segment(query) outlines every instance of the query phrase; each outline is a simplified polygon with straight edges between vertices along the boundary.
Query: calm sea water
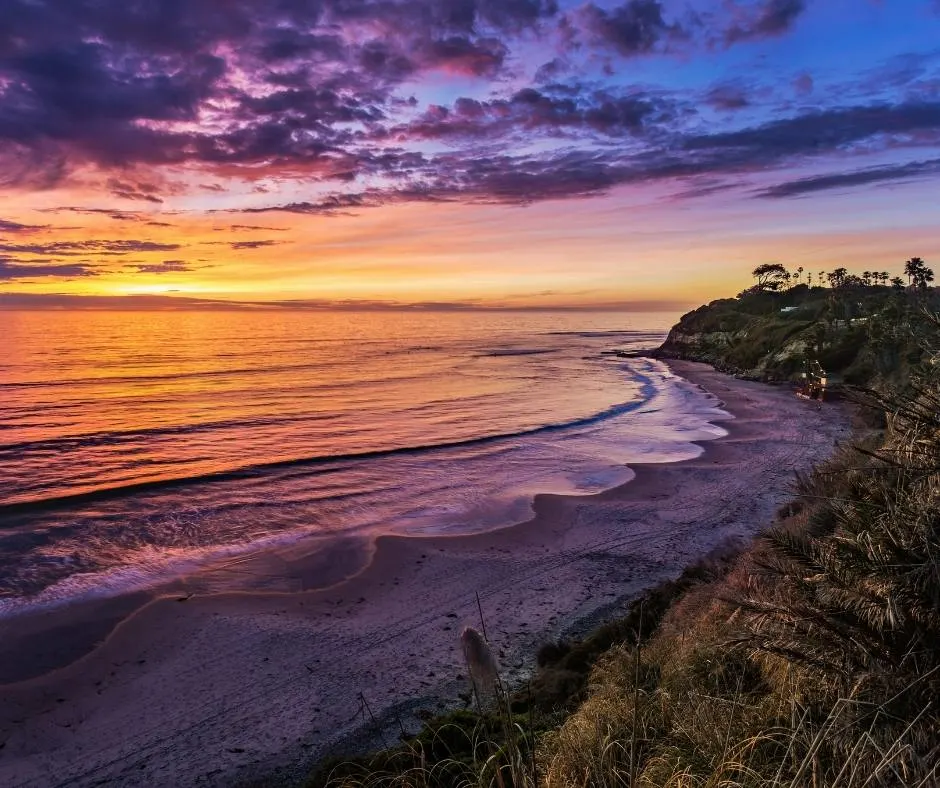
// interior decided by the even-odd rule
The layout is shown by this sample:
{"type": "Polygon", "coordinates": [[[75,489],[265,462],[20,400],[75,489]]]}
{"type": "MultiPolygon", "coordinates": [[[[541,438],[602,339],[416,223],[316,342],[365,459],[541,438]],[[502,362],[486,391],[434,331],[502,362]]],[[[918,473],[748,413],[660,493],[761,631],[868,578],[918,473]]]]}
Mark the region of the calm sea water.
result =
{"type": "Polygon", "coordinates": [[[630,479],[627,462],[677,460],[699,453],[690,441],[722,433],[708,422],[714,404],[652,360],[619,358],[611,351],[654,347],[676,316],[609,313],[232,312],[0,312],[0,570],[0,615],[143,586],[285,542],[341,535],[475,532],[527,519],[533,495],[540,492],[590,493],[630,479]]]}

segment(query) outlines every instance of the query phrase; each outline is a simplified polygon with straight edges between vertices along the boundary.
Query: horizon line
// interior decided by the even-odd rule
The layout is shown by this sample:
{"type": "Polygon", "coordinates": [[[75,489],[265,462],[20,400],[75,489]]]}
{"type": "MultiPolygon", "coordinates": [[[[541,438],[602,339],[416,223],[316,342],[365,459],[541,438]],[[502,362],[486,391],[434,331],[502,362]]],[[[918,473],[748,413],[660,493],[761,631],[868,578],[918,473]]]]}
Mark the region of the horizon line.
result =
{"type": "Polygon", "coordinates": [[[157,294],[92,295],[0,292],[0,311],[59,311],[69,309],[80,309],[92,311],[254,311],[394,311],[417,312],[590,311],[666,312],[687,310],[693,306],[690,302],[652,299],[584,304],[558,304],[552,305],[484,303],[452,301],[429,301],[407,302],[363,300],[295,299],[242,299],[234,300],[157,294]]]}

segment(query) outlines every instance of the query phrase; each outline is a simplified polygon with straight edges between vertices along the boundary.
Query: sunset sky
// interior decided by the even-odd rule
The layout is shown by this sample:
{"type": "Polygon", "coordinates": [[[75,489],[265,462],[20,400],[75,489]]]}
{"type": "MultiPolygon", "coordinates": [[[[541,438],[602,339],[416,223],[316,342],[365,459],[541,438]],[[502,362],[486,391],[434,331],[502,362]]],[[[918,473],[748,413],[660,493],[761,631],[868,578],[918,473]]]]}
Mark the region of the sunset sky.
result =
{"type": "Polygon", "coordinates": [[[0,4],[0,293],[117,295],[166,293],[233,300],[307,299],[328,302],[453,303],[496,306],[690,305],[738,291],[755,265],[770,260],[814,271],[842,266],[899,272],[908,256],[940,264],[940,0],[628,0],[624,2],[529,0],[3,0],[0,4]]]}

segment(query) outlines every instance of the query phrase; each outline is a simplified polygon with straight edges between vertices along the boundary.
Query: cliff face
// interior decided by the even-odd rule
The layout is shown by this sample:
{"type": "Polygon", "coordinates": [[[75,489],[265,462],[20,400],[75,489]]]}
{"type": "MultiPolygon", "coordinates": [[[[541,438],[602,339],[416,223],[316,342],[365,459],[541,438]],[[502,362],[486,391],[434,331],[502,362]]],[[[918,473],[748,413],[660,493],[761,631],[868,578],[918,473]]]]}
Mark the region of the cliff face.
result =
{"type": "Polygon", "coordinates": [[[912,302],[909,296],[874,287],[842,291],[801,286],[783,293],[754,293],[735,299],[720,299],[684,315],[654,355],[706,362],[722,370],[744,377],[768,381],[794,380],[810,365],[818,364],[834,379],[868,386],[892,378],[919,361],[922,351],[914,330],[917,312],[922,314],[925,304],[912,302]]]}
{"type": "Polygon", "coordinates": [[[783,380],[797,375],[814,356],[814,319],[800,310],[755,315],[742,311],[739,302],[727,299],[711,303],[685,315],[670,331],[665,342],[656,353],[660,356],[707,362],[722,370],[746,377],[763,380],[783,380]]]}
{"type": "Polygon", "coordinates": [[[707,362],[719,369],[747,378],[770,381],[788,379],[802,371],[806,361],[814,358],[811,342],[806,338],[796,338],[778,347],[769,346],[760,348],[758,353],[741,354],[740,349],[748,343],[748,331],[730,332],[712,332],[698,333],[673,330],[659,351],[662,356],[707,362]]]}

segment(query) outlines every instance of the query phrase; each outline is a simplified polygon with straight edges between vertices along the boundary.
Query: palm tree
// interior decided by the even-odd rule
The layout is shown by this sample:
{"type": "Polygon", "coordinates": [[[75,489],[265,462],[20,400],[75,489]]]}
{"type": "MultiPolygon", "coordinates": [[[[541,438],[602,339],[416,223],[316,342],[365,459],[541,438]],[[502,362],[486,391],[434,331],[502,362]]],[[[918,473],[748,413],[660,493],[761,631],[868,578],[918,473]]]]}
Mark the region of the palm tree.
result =
{"type": "Polygon", "coordinates": [[[831,288],[836,289],[845,285],[848,275],[847,269],[843,267],[839,267],[829,274],[828,277],[831,288]]]}
{"type": "Polygon", "coordinates": [[[930,282],[934,280],[934,273],[931,269],[927,267],[922,258],[916,257],[911,257],[905,264],[904,272],[907,276],[910,285],[922,290],[927,288],[930,282]]]}

